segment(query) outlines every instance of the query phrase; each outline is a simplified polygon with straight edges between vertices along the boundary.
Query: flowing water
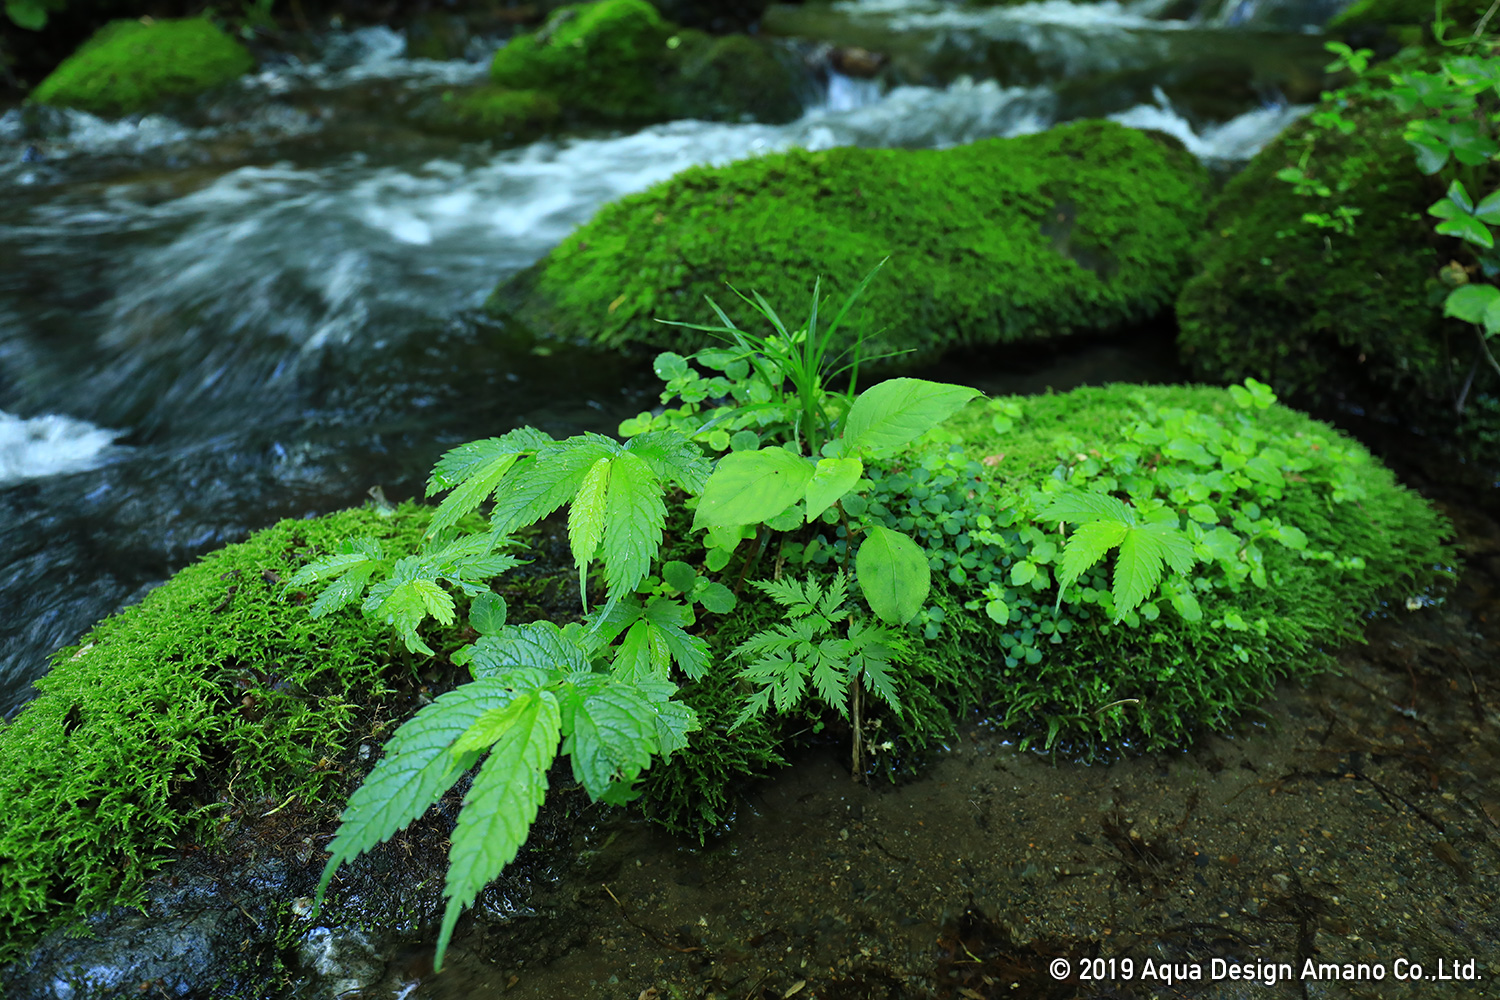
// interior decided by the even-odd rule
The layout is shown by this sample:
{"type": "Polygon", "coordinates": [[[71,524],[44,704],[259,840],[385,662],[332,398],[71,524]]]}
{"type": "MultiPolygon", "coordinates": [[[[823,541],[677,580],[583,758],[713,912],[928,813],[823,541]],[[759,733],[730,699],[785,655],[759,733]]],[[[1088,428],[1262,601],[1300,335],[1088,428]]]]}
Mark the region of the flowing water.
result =
{"type": "Polygon", "coordinates": [[[405,59],[401,35],[383,28],[329,34],[316,60],[275,59],[227,93],[178,114],[106,121],[78,112],[7,111],[0,115],[0,712],[14,712],[52,651],[198,554],[281,517],[313,514],[357,502],[377,484],[393,496],[412,493],[443,446],[530,422],[555,433],[611,429],[620,416],[639,410],[653,388],[640,367],[536,350],[482,320],[476,309],[496,281],[536,260],[603,204],[695,164],[717,164],[791,146],[939,147],[1038,130],[1078,114],[1112,114],[1128,125],[1168,130],[1209,161],[1243,160],[1299,112],[1282,98],[1276,65],[1310,73],[1306,38],[1155,21],[1110,2],[1075,6],[1052,0],[977,17],[940,3],[871,0],[826,11],[801,50],[830,35],[906,38],[904,86],[823,74],[810,77],[808,113],[787,126],[679,121],[629,132],[572,135],[511,149],[424,135],[395,109],[443,86],[483,78],[484,62],[405,59]],[[1174,58],[1195,45],[1228,54],[1216,119],[1174,105],[1174,58]],[[985,73],[997,40],[1031,56],[1026,73],[985,73]]]}

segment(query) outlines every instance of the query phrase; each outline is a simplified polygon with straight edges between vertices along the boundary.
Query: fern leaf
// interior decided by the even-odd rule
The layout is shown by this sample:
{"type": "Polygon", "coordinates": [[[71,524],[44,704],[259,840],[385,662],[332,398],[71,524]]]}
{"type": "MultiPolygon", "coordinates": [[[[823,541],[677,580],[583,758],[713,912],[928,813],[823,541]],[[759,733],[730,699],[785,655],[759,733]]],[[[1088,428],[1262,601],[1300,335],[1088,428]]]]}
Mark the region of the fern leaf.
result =
{"type": "Polygon", "coordinates": [[[883,656],[883,647],[874,646],[858,652],[851,662],[854,670],[862,679],[866,689],[874,693],[899,716],[901,712],[901,707],[890,670],[890,661],[883,656]]]}
{"type": "Polygon", "coordinates": [[[450,747],[487,711],[511,703],[515,691],[502,681],[476,681],[441,696],[401,726],[388,743],[383,757],[351,797],[342,815],[339,830],[328,848],[330,855],[317,888],[316,898],[319,904],[338,866],[384,841],[422,815],[477,759],[479,754],[454,755],[450,747]]]}
{"type": "Polygon", "coordinates": [[[788,609],[788,617],[796,617],[814,612],[818,592],[816,584],[809,575],[808,589],[804,589],[803,585],[792,577],[771,581],[752,581],[753,585],[771,597],[777,604],[788,609]]]}
{"type": "Polygon", "coordinates": [[[771,689],[767,687],[753,693],[746,701],[730,727],[731,732],[738,729],[744,724],[762,714],[770,707],[771,689]]]}
{"type": "Polygon", "coordinates": [[[551,691],[536,691],[517,696],[509,727],[496,741],[467,794],[453,833],[444,893],[448,900],[438,939],[434,967],[439,970],[459,915],[518,853],[542,804],[548,785],[546,774],[559,749],[560,711],[556,698],[551,691]]]}
{"type": "Polygon", "coordinates": [[[568,525],[570,546],[577,570],[584,611],[587,612],[587,567],[594,557],[604,534],[606,498],[610,485],[610,472],[614,458],[604,457],[595,461],[584,476],[570,507],[568,525]]]}
{"type": "Polygon", "coordinates": [[[625,450],[641,458],[660,480],[673,482],[690,495],[701,494],[713,469],[699,446],[678,432],[669,430],[648,432],[634,437],[625,445],[625,450]]]}
{"type": "Polygon", "coordinates": [[[611,595],[631,593],[647,575],[661,545],[666,516],[661,482],[642,459],[626,451],[617,457],[613,466],[605,508],[602,555],[607,586],[611,595]]]}
{"type": "Polygon", "coordinates": [[[823,701],[846,718],[848,717],[847,690],[849,679],[847,670],[849,661],[847,643],[839,640],[825,640],[816,653],[811,672],[811,680],[813,687],[823,701]]]}

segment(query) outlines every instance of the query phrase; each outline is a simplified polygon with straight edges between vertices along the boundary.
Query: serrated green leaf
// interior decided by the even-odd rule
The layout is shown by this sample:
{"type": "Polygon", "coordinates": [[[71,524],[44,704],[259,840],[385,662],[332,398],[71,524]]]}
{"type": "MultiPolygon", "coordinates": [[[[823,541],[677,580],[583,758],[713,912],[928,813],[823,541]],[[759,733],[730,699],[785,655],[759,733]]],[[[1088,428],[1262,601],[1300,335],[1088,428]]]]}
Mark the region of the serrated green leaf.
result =
{"type": "Polygon", "coordinates": [[[631,625],[615,654],[610,670],[611,674],[625,681],[634,682],[640,679],[665,673],[669,666],[669,654],[665,642],[659,635],[659,627],[650,622],[640,620],[631,625]]]}
{"type": "Polygon", "coordinates": [[[512,469],[497,491],[495,505],[491,515],[493,528],[498,534],[507,535],[548,516],[573,498],[584,477],[597,460],[620,453],[621,445],[598,434],[582,434],[543,448],[534,457],[519,463],[512,469]]]}
{"type": "Polygon", "coordinates": [[[699,446],[678,432],[669,430],[650,432],[633,437],[625,446],[626,451],[641,458],[660,480],[674,482],[691,496],[702,492],[710,475],[711,465],[699,446]]]}
{"type": "Polygon", "coordinates": [[[856,555],[856,568],[860,588],[873,613],[881,620],[901,626],[911,620],[921,608],[930,590],[930,566],[920,547],[906,535],[878,525],[871,527],[856,555]]]}
{"type": "Polygon", "coordinates": [[[849,678],[847,671],[849,653],[847,641],[826,638],[817,648],[810,676],[813,688],[825,703],[847,719],[849,711],[847,689],[849,678]]]}
{"type": "Polygon", "coordinates": [[[522,694],[526,706],[516,714],[511,725],[494,744],[466,796],[453,833],[444,893],[448,900],[439,935],[433,967],[439,969],[461,910],[513,860],[526,838],[543,801],[548,785],[546,774],[557,753],[561,726],[559,704],[551,691],[522,694]]]}
{"type": "Polygon", "coordinates": [[[521,667],[563,672],[586,672],[592,667],[584,651],[551,622],[536,622],[518,626],[508,625],[497,635],[482,635],[475,645],[470,667],[477,678],[502,676],[506,670],[521,667]]]}
{"type": "Polygon", "coordinates": [[[1059,594],[1074,583],[1109,551],[1120,544],[1130,531],[1130,526],[1120,521],[1110,520],[1097,520],[1081,524],[1073,530],[1067,541],[1058,570],[1059,594]]]}
{"type": "Polygon", "coordinates": [[[857,458],[823,458],[816,463],[813,475],[806,488],[806,522],[810,523],[825,510],[851,490],[863,475],[863,463],[857,458]]]}
{"type": "Polygon", "coordinates": [[[805,459],[780,448],[771,448],[757,451],[733,452],[721,458],[704,488],[694,519],[693,528],[755,524],[776,516],[799,499],[813,475],[813,466],[805,459]]]}
{"type": "Polygon", "coordinates": [[[611,596],[632,593],[646,576],[660,548],[666,516],[662,483],[643,460],[633,453],[625,452],[617,457],[614,464],[606,503],[602,553],[606,582],[611,596]]]}
{"type": "Polygon", "coordinates": [[[873,457],[885,457],[927,432],[981,393],[977,389],[910,378],[896,378],[877,384],[859,395],[845,418],[843,436],[846,454],[851,454],[857,449],[864,449],[873,457]]]}
{"type": "Polygon", "coordinates": [[[562,695],[564,740],[564,751],[570,755],[574,776],[595,800],[603,799],[614,781],[630,782],[648,766],[657,747],[656,710],[632,683],[613,682],[591,691],[581,692],[571,698],[566,690],[562,695]]]}
{"type": "Polygon", "coordinates": [[[1064,522],[1079,524],[1103,520],[1129,525],[1135,524],[1135,514],[1133,510],[1117,498],[1105,494],[1073,490],[1055,495],[1042,495],[1037,499],[1045,501],[1044,505],[1035,515],[1036,520],[1050,522],[1064,522]]]}
{"type": "Polygon", "coordinates": [[[610,483],[610,471],[615,459],[602,456],[592,464],[582,479],[570,506],[568,527],[570,547],[578,574],[584,612],[587,613],[587,584],[586,573],[588,565],[593,559],[603,537],[605,528],[605,506],[610,483]]]}
{"type": "Polygon", "coordinates": [[[483,680],[464,685],[443,695],[421,710],[397,730],[385,748],[385,754],[350,798],[336,835],[328,847],[330,854],[315,894],[319,903],[338,866],[381,843],[422,815],[477,759],[478,754],[456,758],[450,751],[452,746],[484,713],[512,702],[515,691],[502,680],[483,680]]]}
{"type": "Polygon", "coordinates": [[[363,594],[377,565],[374,561],[364,560],[347,569],[325,589],[310,607],[310,615],[314,618],[324,617],[357,601],[363,594]]]}

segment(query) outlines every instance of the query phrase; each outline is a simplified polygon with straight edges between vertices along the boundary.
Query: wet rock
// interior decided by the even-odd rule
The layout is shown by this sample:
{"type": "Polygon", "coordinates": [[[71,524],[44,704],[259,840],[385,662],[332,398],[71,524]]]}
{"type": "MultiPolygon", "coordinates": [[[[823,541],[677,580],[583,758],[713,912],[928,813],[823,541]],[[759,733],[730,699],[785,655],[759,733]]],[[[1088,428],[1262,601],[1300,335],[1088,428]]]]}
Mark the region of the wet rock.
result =
{"type": "Polygon", "coordinates": [[[856,46],[834,48],[830,55],[830,63],[836,71],[850,77],[865,79],[873,79],[889,61],[889,57],[883,53],[875,52],[856,46]]]}

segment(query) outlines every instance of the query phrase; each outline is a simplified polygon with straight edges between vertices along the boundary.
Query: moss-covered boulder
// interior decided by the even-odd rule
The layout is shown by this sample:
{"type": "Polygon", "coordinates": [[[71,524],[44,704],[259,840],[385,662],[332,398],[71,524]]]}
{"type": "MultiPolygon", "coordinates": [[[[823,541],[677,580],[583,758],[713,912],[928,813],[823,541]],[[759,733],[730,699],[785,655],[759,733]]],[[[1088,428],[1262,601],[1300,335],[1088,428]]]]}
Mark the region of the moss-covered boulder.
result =
{"type": "Polygon", "coordinates": [[[323,758],[336,753],[360,706],[377,701],[405,671],[389,627],[348,612],[314,620],[307,599],[284,594],[282,583],[309,559],[330,553],[345,536],[370,535],[394,547],[417,547],[431,510],[407,505],[384,517],[369,508],[280,524],[206,557],[55,655],[50,672],[35,683],[39,694],[8,724],[0,724],[0,809],[6,817],[0,837],[0,964],[13,959],[27,940],[53,923],[138,897],[146,876],[162,865],[179,840],[205,836],[225,808],[298,793],[304,802],[319,802],[341,779],[323,758]]]}
{"type": "MultiPolygon", "coordinates": [[[[1442,422],[1474,358],[1472,330],[1441,316],[1441,269],[1460,252],[1456,241],[1436,236],[1425,210],[1442,195],[1442,184],[1417,172],[1410,148],[1402,139],[1403,118],[1382,105],[1355,112],[1355,129],[1348,135],[1299,123],[1260,153],[1212,205],[1207,237],[1200,248],[1201,270],[1186,286],[1178,304],[1181,355],[1201,379],[1228,382],[1251,376],[1270,382],[1279,393],[1313,404],[1346,400],[1411,420],[1442,422]],[[1328,198],[1304,197],[1274,175],[1300,162],[1310,137],[1309,167],[1332,191],[1328,198]],[[1304,220],[1307,214],[1333,216],[1340,207],[1357,211],[1351,232],[1341,232],[1304,220]]],[[[1473,392],[1495,394],[1494,374],[1481,364],[1473,392]]]]}
{"type": "Polygon", "coordinates": [[[31,95],[36,102],[80,109],[101,115],[120,115],[142,110],[165,98],[187,96],[227,83],[253,68],[254,60],[246,49],[205,18],[171,20],[120,20],[106,25],[38,85],[31,95]]]}
{"type": "Polygon", "coordinates": [[[437,99],[425,102],[414,110],[412,117],[418,126],[430,131],[457,135],[464,138],[524,141],[545,132],[557,123],[561,113],[557,98],[550,93],[533,90],[513,90],[491,85],[444,91],[437,99]]]}
{"type": "Polygon", "coordinates": [[[693,168],[645,192],[609,204],[536,266],[499,286],[487,305],[540,332],[607,345],[685,349],[702,338],[655,320],[710,321],[704,295],[713,296],[739,324],[754,322],[753,315],[724,285],[759,292],[779,309],[802,310],[814,276],[841,298],[886,256],[892,260],[867,293],[857,321],[875,349],[913,349],[926,357],[963,344],[989,344],[1113,329],[1152,318],[1171,303],[1190,269],[1190,245],[1201,230],[1206,176],[1202,167],[1173,140],[1094,120],[1019,138],[987,141],[943,151],[836,149],[818,152],[795,150],[715,168],[693,168]]]}
{"type": "Polygon", "coordinates": [[[697,30],[683,29],[664,19],[647,0],[597,0],[558,9],[538,30],[516,36],[496,53],[491,66],[491,80],[502,88],[551,92],[569,116],[582,120],[651,121],[682,117],[738,119],[745,116],[771,121],[789,121],[801,112],[793,74],[763,42],[746,37],[715,39],[697,30]]]}
{"type": "MultiPolygon", "coordinates": [[[[1264,698],[1281,678],[1303,679],[1329,667],[1338,645],[1359,639],[1367,612],[1430,587],[1452,562],[1447,523],[1421,497],[1406,489],[1359,444],[1315,420],[1245,390],[1117,385],[1046,396],[1001,398],[973,404],[877,474],[864,498],[886,525],[921,539],[933,569],[934,596],[917,621],[929,641],[949,641],[950,667],[979,677],[995,716],[1030,740],[1083,753],[1182,746],[1203,730],[1225,728],[1264,698]],[[1120,550],[1107,554],[1058,595],[1065,555],[1081,527],[1037,516],[1060,486],[1128,501],[1135,540],[1148,549],[1147,535],[1170,530],[1194,553],[1185,570],[1166,567],[1157,556],[1147,599],[1123,617],[1115,611],[1120,550]]],[[[822,549],[836,558],[842,542],[828,536],[822,549]]]]}

